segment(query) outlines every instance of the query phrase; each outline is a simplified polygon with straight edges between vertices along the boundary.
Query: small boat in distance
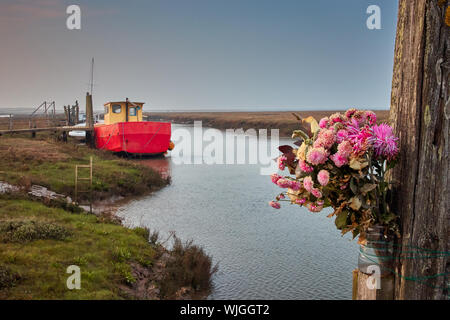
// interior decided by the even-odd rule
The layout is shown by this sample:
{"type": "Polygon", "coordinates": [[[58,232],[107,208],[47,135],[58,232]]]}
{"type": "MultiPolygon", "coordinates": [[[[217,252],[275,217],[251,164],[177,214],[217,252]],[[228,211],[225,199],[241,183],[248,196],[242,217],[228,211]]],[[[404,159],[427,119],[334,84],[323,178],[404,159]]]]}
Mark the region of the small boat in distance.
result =
{"type": "Polygon", "coordinates": [[[123,152],[131,154],[148,155],[162,154],[173,148],[173,144],[170,140],[171,136],[171,123],[163,122],[143,121],[143,102],[130,102],[127,97],[126,101],[110,102],[104,104],[105,109],[104,116],[104,123],[94,125],[96,148],[108,150],[115,152],[123,152]]]}

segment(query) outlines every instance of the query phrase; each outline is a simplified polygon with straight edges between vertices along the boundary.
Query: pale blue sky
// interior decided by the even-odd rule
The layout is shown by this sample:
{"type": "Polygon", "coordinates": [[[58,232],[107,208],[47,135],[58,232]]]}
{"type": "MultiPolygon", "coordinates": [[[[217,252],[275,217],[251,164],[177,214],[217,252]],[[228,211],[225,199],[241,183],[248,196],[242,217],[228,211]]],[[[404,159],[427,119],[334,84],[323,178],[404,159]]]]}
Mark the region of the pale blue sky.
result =
{"type": "Polygon", "coordinates": [[[96,57],[95,73],[94,104],[98,106],[109,100],[121,100],[127,97],[146,102],[146,109],[238,109],[273,110],[291,108],[320,109],[333,109],[353,106],[376,109],[389,107],[398,0],[306,0],[133,0],[129,1],[93,0],[0,0],[0,32],[1,48],[0,71],[0,113],[2,107],[30,107],[48,99],[55,100],[58,106],[71,103],[78,99],[83,101],[89,79],[90,59],[96,57]],[[66,28],[66,7],[70,4],[79,4],[82,10],[81,31],[71,31],[66,28]],[[366,9],[371,3],[381,7],[382,30],[369,30],[366,26],[366,9]]]}

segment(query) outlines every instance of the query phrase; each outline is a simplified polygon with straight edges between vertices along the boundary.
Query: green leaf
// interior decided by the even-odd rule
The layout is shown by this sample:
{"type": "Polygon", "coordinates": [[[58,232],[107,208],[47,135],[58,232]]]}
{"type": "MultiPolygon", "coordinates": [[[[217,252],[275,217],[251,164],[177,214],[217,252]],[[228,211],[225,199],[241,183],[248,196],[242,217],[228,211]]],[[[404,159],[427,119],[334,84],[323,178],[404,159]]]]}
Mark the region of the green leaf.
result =
{"type": "Polygon", "coordinates": [[[350,188],[354,195],[355,193],[355,196],[358,192],[358,189],[356,184],[355,182],[355,178],[352,177],[350,181],[350,188]]]}
{"type": "Polygon", "coordinates": [[[346,211],[341,211],[337,216],[335,220],[335,224],[337,228],[337,229],[341,230],[347,226],[347,222],[348,212],[346,211]]]}

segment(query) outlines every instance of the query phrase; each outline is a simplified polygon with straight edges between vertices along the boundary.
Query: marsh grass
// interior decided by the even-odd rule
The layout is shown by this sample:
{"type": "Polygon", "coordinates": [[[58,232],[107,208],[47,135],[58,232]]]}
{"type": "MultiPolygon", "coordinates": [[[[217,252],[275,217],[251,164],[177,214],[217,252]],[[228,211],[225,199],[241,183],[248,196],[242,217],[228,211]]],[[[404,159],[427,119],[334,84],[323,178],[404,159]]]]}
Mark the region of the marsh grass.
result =
{"type": "MultiPolygon", "coordinates": [[[[93,183],[94,199],[100,200],[115,196],[139,196],[151,191],[159,189],[170,182],[161,177],[159,173],[148,167],[119,158],[110,152],[92,149],[85,146],[68,143],[57,142],[50,139],[33,139],[17,137],[10,137],[2,136],[0,140],[0,180],[27,188],[34,184],[41,185],[55,192],[74,197],[75,171],[75,164],[88,164],[91,156],[93,157],[93,183]]],[[[87,169],[80,172],[80,176],[87,177],[89,173],[87,169]]],[[[80,194],[81,199],[88,198],[88,193],[80,194]]]]}
{"type": "Polygon", "coordinates": [[[130,263],[134,262],[138,263],[145,262],[148,266],[154,262],[156,250],[142,235],[140,231],[135,231],[116,224],[101,223],[96,216],[83,213],[74,215],[60,208],[48,207],[39,202],[21,199],[13,199],[0,195],[0,237],[8,241],[0,242],[0,299],[119,299],[124,298],[119,288],[121,284],[133,282],[130,263]],[[67,275],[66,270],[69,265],[78,265],[81,269],[81,290],[68,290],[66,286],[67,275]]]}
{"type": "Polygon", "coordinates": [[[192,240],[184,242],[174,235],[173,247],[170,251],[170,257],[167,262],[165,275],[161,284],[161,296],[168,299],[174,299],[178,290],[183,287],[191,287],[194,291],[203,295],[207,295],[212,289],[212,278],[218,269],[218,265],[213,265],[211,257],[205,253],[202,247],[194,244],[192,240]]]}

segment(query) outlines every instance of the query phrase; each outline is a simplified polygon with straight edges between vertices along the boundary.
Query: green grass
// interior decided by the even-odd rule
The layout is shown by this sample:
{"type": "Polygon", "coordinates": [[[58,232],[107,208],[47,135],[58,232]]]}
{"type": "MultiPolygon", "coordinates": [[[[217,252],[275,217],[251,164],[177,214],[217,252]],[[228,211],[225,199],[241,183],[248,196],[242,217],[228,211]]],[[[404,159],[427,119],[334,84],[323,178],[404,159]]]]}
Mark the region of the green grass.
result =
{"type": "MultiPolygon", "coordinates": [[[[29,187],[33,184],[43,185],[53,191],[74,197],[75,175],[75,165],[89,164],[89,158],[93,156],[93,182],[94,198],[99,200],[114,196],[139,196],[164,186],[169,182],[160,177],[159,173],[145,166],[119,158],[108,152],[96,150],[74,144],[58,142],[47,139],[31,139],[8,137],[0,137],[0,156],[2,160],[0,164],[0,180],[6,181],[12,184],[29,187]]],[[[80,169],[79,177],[89,177],[89,169],[80,169]]],[[[88,194],[80,194],[80,198],[87,198],[88,194]]],[[[86,190],[85,186],[79,187],[86,190]]]]}
{"type": "MultiPolygon", "coordinates": [[[[119,225],[103,223],[94,215],[83,214],[71,214],[59,208],[50,208],[38,202],[19,198],[12,198],[8,196],[0,196],[0,224],[15,223],[57,226],[58,230],[64,230],[64,237],[35,237],[31,240],[21,241],[17,239],[11,241],[4,237],[0,243],[0,299],[118,299],[125,298],[118,287],[126,283],[131,284],[135,281],[131,272],[130,262],[135,262],[149,267],[154,261],[156,253],[155,249],[148,241],[148,234],[140,228],[136,230],[128,229],[119,225]],[[69,276],[66,272],[69,265],[78,265],[81,269],[81,290],[67,290],[66,281],[69,276]]],[[[6,230],[0,228],[0,233],[4,234],[6,230]]]]}

